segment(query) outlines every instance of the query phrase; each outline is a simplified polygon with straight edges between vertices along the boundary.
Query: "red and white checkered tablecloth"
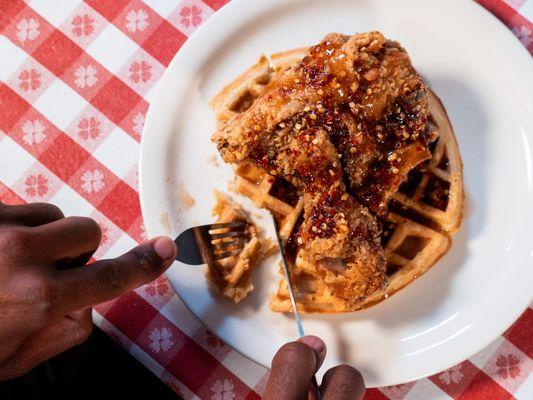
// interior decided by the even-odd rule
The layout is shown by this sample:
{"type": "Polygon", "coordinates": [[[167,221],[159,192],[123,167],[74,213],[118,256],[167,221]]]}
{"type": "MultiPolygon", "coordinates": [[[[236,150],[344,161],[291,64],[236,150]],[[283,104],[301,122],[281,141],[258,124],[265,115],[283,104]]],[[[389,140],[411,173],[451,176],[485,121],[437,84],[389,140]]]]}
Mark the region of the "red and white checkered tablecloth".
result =
{"type": "MultiPolygon", "coordinates": [[[[103,229],[102,244],[94,257],[115,257],[145,239],[137,190],[137,165],[140,137],[146,112],[157,83],[173,56],[192,33],[229,0],[84,0],[0,0],[0,201],[11,203],[42,201],[56,203],[68,215],[83,215],[93,217],[103,229]]],[[[95,307],[95,322],[185,399],[206,399],[221,400],[259,398],[265,383],[267,370],[242,356],[222,342],[193,316],[173,292],[164,276],[109,303],[95,307]]],[[[448,370],[426,379],[391,387],[368,390],[366,399],[533,399],[533,308],[530,307],[504,335],[474,357],[448,370]]],[[[477,0],[504,22],[533,54],[533,0],[477,0]]]]}

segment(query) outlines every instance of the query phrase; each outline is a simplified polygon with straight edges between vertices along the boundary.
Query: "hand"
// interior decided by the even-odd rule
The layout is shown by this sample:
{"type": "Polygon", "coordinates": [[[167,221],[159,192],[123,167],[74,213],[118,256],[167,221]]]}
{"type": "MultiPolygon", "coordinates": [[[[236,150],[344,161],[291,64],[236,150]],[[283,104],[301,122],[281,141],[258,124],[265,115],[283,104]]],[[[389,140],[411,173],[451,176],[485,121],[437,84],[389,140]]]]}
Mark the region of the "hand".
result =
{"type": "MultiPolygon", "coordinates": [[[[312,384],[312,378],[323,362],[326,354],[326,346],[322,340],[314,336],[306,336],[298,341],[285,344],[277,353],[272,362],[272,367],[263,398],[265,400],[315,400],[315,389],[312,384]]],[[[364,381],[360,373],[355,369],[346,365],[339,365],[327,371],[324,376],[320,388],[321,400],[359,400],[363,398],[365,391],[364,381]]]]}
{"type": "Polygon", "coordinates": [[[172,240],[163,237],[150,240],[116,259],[98,261],[87,267],[83,267],[100,244],[101,234],[98,224],[91,219],[82,217],[65,217],[57,207],[47,204],[30,204],[18,206],[0,204],[0,380],[12,378],[22,374],[48,358],[82,342],[90,335],[92,328],[91,307],[114,298],[129,290],[151,281],[161,274],[173,261],[177,250],[172,240]]]}

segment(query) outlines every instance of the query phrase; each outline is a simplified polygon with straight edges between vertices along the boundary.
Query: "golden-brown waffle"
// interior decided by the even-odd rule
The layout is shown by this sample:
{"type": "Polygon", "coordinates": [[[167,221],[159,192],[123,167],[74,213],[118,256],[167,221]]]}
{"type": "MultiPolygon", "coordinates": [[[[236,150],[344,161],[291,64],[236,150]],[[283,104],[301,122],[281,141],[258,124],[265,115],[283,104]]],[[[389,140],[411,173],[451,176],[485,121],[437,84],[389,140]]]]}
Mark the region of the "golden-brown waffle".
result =
{"type": "MultiPolygon", "coordinates": [[[[433,92],[429,91],[430,125],[438,138],[432,147],[432,157],[428,162],[412,171],[407,182],[402,185],[389,204],[389,210],[382,220],[384,227],[382,241],[387,261],[387,284],[385,288],[367,298],[358,308],[368,307],[386,298],[402,288],[427,271],[450,247],[452,234],[458,229],[461,221],[464,200],[461,158],[452,127],[441,102],[433,92]]],[[[275,75],[298,63],[306,53],[306,47],[272,55],[269,60],[263,55],[258,63],[243,73],[213,98],[211,105],[220,124],[247,109],[260,94],[262,90],[275,75]]],[[[302,210],[302,199],[290,201],[275,188],[282,180],[268,174],[258,166],[246,161],[236,167],[236,190],[254,201],[257,206],[268,209],[280,219],[280,236],[286,240],[294,230],[302,210]]],[[[318,275],[316,267],[297,256],[291,266],[291,280],[295,293],[298,309],[304,312],[318,312],[325,313],[351,311],[342,300],[333,295],[318,275]]],[[[292,309],[286,283],[281,279],[277,293],[271,295],[270,306],[273,311],[288,312],[292,309]]]]}
{"type": "Polygon", "coordinates": [[[225,297],[237,302],[241,300],[253,289],[252,274],[255,268],[260,264],[262,260],[275,252],[277,247],[271,240],[262,238],[260,230],[252,223],[244,210],[221,192],[215,190],[214,194],[216,201],[213,214],[218,216],[217,223],[223,223],[245,221],[248,223],[249,238],[244,244],[241,252],[235,256],[231,256],[208,265],[206,271],[206,277],[214,289],[225,297]]]}

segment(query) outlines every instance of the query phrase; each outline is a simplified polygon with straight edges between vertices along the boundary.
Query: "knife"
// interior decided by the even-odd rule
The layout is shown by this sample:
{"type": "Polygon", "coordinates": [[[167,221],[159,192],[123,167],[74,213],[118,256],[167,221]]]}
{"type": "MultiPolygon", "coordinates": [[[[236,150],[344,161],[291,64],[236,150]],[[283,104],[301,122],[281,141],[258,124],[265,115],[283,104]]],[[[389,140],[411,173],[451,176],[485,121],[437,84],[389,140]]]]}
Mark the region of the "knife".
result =
{"type": "Polygon", "coordinates": [[[297,307],[293,290],[292,285],[290,279],[290,275],[288,267],[286,261],[282,241],[279,235],[279,227],[277,222],[274,216],[272,214],[272,218],[274,223],[277,241],[277,242],[281,257],[283,269],[288,288],[293,311],[297,326],[298,333],[300,338],[304,337],[305,335],[301,319],[297,307]]]}
{"type": "MultiPolygon", "coordinates": [[[[284,253],[283,244],[281,239],[279,235],[279,227],[275,217],[271,213],[274,224],[277,242],[281,257],[284,274],[287,285],[292,306],[294,315],[296,321],[298,333],[300,338],[304,337],[305,335],[302,323],[297,306],[290,278],[289,270],[284,253]]],[[[313,376],[312,382],[314,386],[316,399],[320,400],[321,396],[320,390],[315,376],[313,376]]]]}

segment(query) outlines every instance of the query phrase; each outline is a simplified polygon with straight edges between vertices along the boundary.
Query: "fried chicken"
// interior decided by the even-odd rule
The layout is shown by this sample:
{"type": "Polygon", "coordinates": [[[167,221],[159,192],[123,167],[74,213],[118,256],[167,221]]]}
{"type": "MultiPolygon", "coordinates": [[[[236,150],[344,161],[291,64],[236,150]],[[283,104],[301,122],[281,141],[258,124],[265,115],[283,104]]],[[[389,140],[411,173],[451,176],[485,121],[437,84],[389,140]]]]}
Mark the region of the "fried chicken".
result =
{"type": "Polygon", "coordinates": [[[340,297],[351,303],[359,301],[382,287],[385,281],[385,259],[379,240],[381,232],[376,217],[386,210],[387,203],[413,168],[430,157],[427,118],[428,109],[425,84],[412,66],[405,50],[396,42],[387,40],[378,31],[350,36],[330,33],[319,45],[313,47],[298,65],[276,76],[249,108],[220,126],[212,137],[224,160],[229,163],[252,161],[271,175],[283,177],[295,186],[304,200],[304,220],[296,233],[301,255],[317,265],[322,279],[340,297]]]}

